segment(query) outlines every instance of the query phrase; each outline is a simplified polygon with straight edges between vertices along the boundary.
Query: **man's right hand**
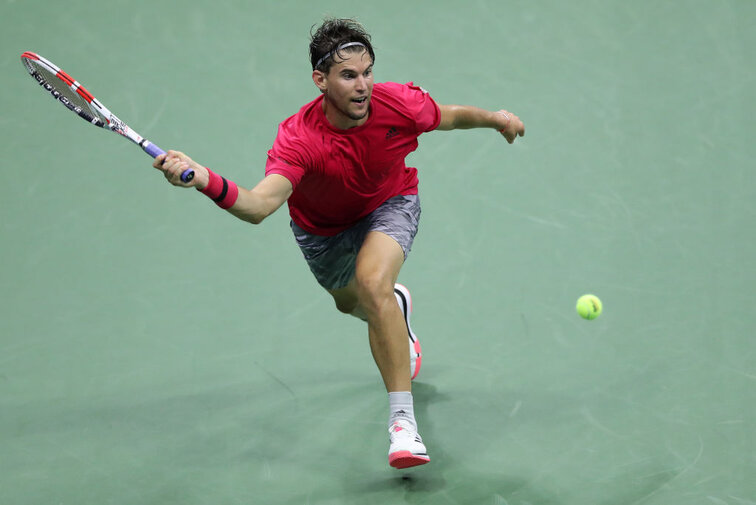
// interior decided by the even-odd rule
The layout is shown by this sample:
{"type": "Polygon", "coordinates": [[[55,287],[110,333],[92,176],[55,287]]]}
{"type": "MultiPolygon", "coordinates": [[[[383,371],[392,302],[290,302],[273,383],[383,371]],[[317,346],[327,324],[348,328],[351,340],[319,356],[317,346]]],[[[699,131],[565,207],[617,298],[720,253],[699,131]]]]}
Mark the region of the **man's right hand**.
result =
{"type": "Polygon", "coordinates": [[[200,190],[207,186],[209,179],[209,175],[207,169],[194,161],[187,155],[179,151],[169,150],[164,155],[160,155],[155,158],[153,163],[153,167],[161,171],[165,177],[172,185],[182,187],[195,187],[200,190]],[[181,175],[185,170],[190,169],[194,170],[195,175],[193,179],[187,183],[181,181],[181,175]]]}

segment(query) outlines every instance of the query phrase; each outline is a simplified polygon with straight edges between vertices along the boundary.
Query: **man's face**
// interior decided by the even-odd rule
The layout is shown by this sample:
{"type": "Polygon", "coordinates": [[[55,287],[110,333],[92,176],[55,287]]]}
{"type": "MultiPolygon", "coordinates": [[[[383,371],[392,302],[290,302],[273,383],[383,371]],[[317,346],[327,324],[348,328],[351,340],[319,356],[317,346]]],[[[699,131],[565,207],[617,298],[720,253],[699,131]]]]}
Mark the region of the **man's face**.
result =
{"type": "Polygon", "coordinates": [[[336,60],[329,70],[327,74],[317,71],[313,72],[313,80],[325,96],[324,103],[324,110],[329,121],[338,128],[347,129],[363,124],[368,118],[370,100],[374,84],[372,70],[373,64],[368,52],[364,51],[344,54],[345,59],[341,59],[338,55],[333,56],[336,60]]]}

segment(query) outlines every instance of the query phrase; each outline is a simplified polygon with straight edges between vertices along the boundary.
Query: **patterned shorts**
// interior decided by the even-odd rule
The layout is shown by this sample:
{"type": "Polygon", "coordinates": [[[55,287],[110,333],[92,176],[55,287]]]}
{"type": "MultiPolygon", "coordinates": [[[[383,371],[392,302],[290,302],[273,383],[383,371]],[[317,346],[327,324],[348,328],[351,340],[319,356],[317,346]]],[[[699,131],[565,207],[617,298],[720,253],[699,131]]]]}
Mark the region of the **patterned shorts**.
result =
{"type": "Polygon", "coordinates": [[[345,287],[355,275],[355,260],[368,232],[379,231],[393,238],[402,248],[406,260],[417,232],[421,210],[418,194],[390,198],[370,214],[365,217],[352,227],[334,236],[321,236],[309,233],[292,222],[291,226],[296,240],[310,269],[320,285],[329,290],[345,287]]]}

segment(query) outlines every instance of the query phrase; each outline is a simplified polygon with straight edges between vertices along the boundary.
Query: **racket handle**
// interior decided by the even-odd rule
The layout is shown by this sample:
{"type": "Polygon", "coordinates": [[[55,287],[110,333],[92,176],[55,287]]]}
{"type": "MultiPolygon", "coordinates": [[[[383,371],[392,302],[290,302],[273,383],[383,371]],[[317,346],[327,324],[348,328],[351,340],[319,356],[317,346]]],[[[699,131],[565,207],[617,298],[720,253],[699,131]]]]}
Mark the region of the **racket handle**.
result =
{"type": "Polygon", "coordinates": [[[182,181],[182,182],[187,183],[194,179],[194,170],[192,169],[186,169],[181,175],[180,177],[182,181]]]}
{"type": "MultiPolygon", "coordinates": [[[[160,155],[166,153],[161,148],[154,144],[150,142],[145,140],[142,146],[144,151],[148,154],[154,158],[160,155]]],[[[193,169],[187,169],[182,173],[180,177],[183,183],[187,183],[194,179],[194,173],[193,169]]]]}

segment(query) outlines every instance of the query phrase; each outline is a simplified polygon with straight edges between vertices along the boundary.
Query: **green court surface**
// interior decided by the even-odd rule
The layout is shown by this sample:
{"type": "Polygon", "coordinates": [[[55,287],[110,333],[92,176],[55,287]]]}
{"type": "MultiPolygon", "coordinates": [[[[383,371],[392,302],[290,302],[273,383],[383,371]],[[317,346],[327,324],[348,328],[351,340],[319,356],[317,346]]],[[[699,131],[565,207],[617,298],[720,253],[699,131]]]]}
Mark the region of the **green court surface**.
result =
{"type": "Polygon", "coordinates": [[[0,505],[216,505],[227,504],[756,505],[756,265],[756,147],[756,2],[748,0],[673,1],[553,1],[215,2],[7,0],[0,4],[0,67],[3,76],[0,208],[0,505]],[[420,170],[423,217],[415,246],[399,278],[414,294],[413,327],[423,343],[424,364],[414,388],[417,420],[433,461],[415,470],[396,471],[387,466],[387,398],[368,348],[365,324],[340,314],[311,276],[291,235],[285,207],[257,228],[232,218],[195,191],[172,188],[150,165],[150,159],[127,141],[85,124],[41,92],[19,63],[21,52],[33,50],[62,66],[134,128],[164,148],[177,148],[247,188],[259,181],[278,123],[316,96],[307,56],[308,31],[326,15],[357,17],[374,36],[377,81],[416,82],[438,101],[514,111],[526,123],[527,135],[511,146],[494,132],[480,130],[426,133],[409,161],[420,170]],[[593,322],[578,318],[574,303],[584,292],[601,296],[605,312],[593,322]]]}

